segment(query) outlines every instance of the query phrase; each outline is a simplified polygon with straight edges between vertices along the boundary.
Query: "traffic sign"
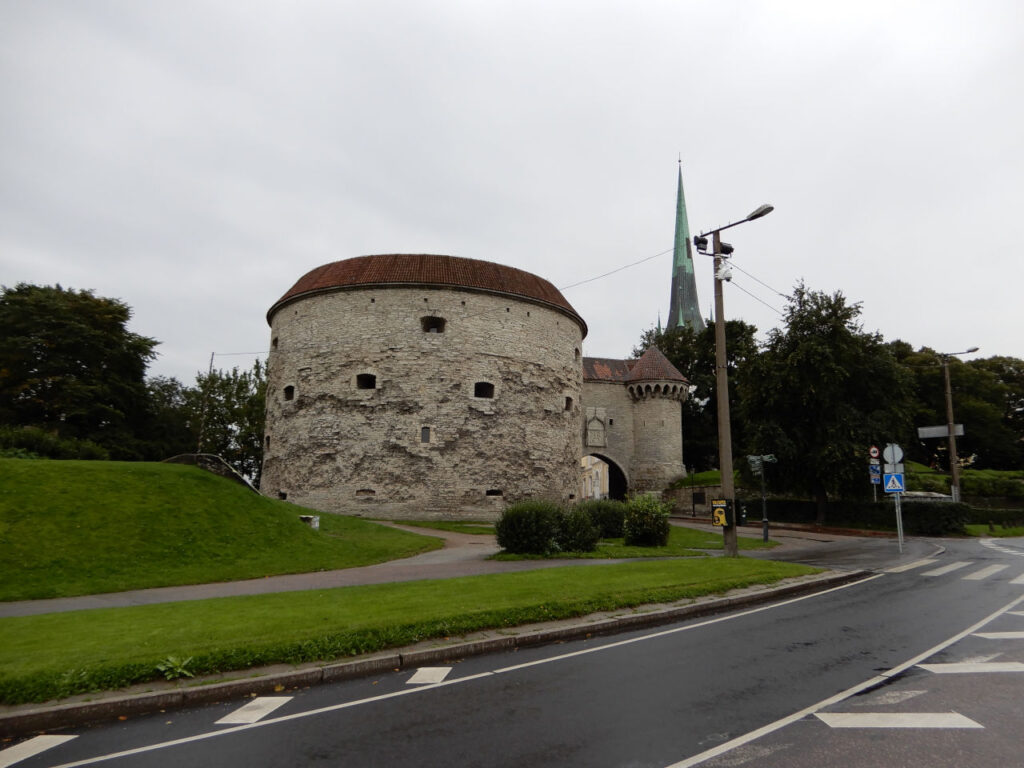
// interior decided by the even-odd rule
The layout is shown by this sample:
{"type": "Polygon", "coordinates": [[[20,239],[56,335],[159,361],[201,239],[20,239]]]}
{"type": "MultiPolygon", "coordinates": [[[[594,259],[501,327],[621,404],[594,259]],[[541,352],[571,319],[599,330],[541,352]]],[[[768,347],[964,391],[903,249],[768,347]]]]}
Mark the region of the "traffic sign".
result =
{"type": "Polygon", "coordinates": [[[870,484],[877,485],[881,484],[881,476],[876,474],[870,475],[870,484]]]}
{"type": "Polygon", "coordinates": [[[883,488],[886,493],[901,493],[905,491],[904,480],[903,474],[897,474],[885,474],[883,482],[883,488]]]}
{"type": "Polygon", "coordinates": [[[886,462],[893,464],[899,463],[902,459],[904,454],[900,446],[896,444],[887,444],[883,452],[883,456],[886,462]]]}
{"type": "Polygon", "coordinates": [[[876,464],[872,465],[869,465],[869,474],[873,476],[881,476],[881,467],[876,464]]]}
{"type": "Polygon", "coordinates": [[[873,459],[877,459],[880,454],[879,450],[877,446],[871,446],[869,450],[869,457],[873,459]]]}

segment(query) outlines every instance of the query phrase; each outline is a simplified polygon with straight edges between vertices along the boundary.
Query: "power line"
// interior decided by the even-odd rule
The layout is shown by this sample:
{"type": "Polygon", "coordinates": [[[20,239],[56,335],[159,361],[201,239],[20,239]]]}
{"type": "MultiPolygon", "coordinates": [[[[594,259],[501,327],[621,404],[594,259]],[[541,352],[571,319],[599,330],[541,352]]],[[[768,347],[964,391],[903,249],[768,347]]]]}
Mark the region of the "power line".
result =
{"type": "Polygon", "coordinates": [[[653,255],[625,265],[608,272],[576,283],[558,288],[561,291],[567,290],[591,282],[604,278],[626,269],[646,262],[674,251],[674,247],[653,255]]]}

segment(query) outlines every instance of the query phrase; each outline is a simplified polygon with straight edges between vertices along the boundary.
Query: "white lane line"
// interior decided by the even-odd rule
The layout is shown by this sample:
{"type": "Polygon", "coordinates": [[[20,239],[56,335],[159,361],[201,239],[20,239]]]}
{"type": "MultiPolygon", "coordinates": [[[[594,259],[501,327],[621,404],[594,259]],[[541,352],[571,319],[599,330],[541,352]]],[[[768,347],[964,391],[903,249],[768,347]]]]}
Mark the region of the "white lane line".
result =
{"type": "Polygon", "coordinates": [[[928,671],[939,674],[999,673],[1008,672],[1024,672],[1024,663],[1018,662],[992,662],[970,663],[962,662],[958,663],[918,664],[919,667],[928,671]]]}
{"type": "Polygon", "coordinates": [[[435,684],[443,681],[451,671],[451,667],[424,667],[418,669],[410,679],[406,681],[406,685],[418,685],[435,684]]]}
{"type": "Polygon", "coordinates": [[[993,639],[997,640],[1004,639],[1010,639],[1019,640],[1024,639],[1024,631],[1005,631],[1003,632],[978,633],[974,636],[986,639],[993,639]]]}
{"type": "Polygon", "coordinates": [[[1005,554],[1009,554],[1017,556],[1024,556],[1024,550],[1022,550],[1006,546],[999,543],[996,540],[989,538],[979,540],[981,544],[986,547],[1005,554]]]}
{"type": "Polygon", "coordinates": [[[825,708],[843,701],[866,690],[886,682],[979,630],[997,618],[1017,607],[1024,600],[1024,596],[1021,596],[959,633],[884,673],[868,679],[838,694],[748,733],[666,767],[669,768],[691,768],[777,731],[825,708]]]}
{"type": "MultiPolygon", "coordinates": [[[[432,685],[407,688],[393,692],[286,715],[250,724],[244,724],[117,752],[98,756],[56,766],[51,768],[76,768],[196,742],[267,726],[274,725],[409,695],[490,677],[496,674],[539,664],[559,661],[586,653],[593,653],[678,633],[717,623],[739,618],[823,596],[838,591],[861,585],[882,577],[881,573],[860,580],[828,589],[705,621],[601,646],[583,651],[564,654],[544,660],[457,678],[432,685]]],[[[871,685],[886,681],[882,676],[871,680],[871,685]]],[[[971,629],[979,629],[984,624],[980,623],[971,629]]],[[[833,703],[830,699],[821,706],[833,703]]],[[[1024,601],[1024,595],[1018,601],[1024,601]]]]}
{"type": "Polygon", "coordinates": [[[1024,585],[1024,574],[1021,575],[1011,581],[1010,584],[1015,585],[1024,585]]]}
{"type": "Polygon", "coordinates": [[[911,728],[915,729],[928,728],[949,729],[958,728],[983,729],[982,725],[956,712],[945,713],[816,713],[815,716],[832,728],[911,728]]]}
{"type": "Polygon", "coordinates": [[[925,572],[920,575],[931,577],[944,575],[964,567],[971,565],[973,561],[958,561],[931,571],[925,572]]]}
{"type": "Polygon", "coordinates": [[[963,577],[964,580],[983,580],[1007,568],[1007,565],[992,565],[963,577]]]}
{"type": "Polygon", "coordinates": [[[0,751],[0,768],[6,768],[43,752],[75,738],[75,735],[40,735],[0,751]]]}
{"type": "Polygon", "coordinates": [[[920,560],[886,569],[884,573],[900,573],[935,563],[938,560],[934,558],[926,558],[920,560]]]}
{"type": "Polygon", "coordinates": [[[262,719],[293,698],[289,696],[279,697],[270,697],[266,696],[256,698],[229,714],[216,721],[217,725],[226,724],[233,725],[255,723],[262,719]]]}

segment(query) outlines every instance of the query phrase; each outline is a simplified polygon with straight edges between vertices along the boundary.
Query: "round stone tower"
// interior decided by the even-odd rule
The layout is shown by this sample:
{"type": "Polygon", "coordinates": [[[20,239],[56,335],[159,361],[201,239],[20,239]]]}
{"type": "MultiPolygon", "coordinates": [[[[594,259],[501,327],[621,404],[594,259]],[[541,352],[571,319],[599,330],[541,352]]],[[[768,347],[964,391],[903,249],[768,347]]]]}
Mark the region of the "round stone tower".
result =
{"type": "Polygon", "coordinates": [[[262,493],[322,510],[401,519],[495,517],[508,502],[532,497],[566,501],[575,495],[581,429],[582,345],[587,325],[552,284],[530,273],[493,263],[449,256],[396,254],[359,257],[324,265],[303,276],[267,313],[271,329],[262,493]]]}

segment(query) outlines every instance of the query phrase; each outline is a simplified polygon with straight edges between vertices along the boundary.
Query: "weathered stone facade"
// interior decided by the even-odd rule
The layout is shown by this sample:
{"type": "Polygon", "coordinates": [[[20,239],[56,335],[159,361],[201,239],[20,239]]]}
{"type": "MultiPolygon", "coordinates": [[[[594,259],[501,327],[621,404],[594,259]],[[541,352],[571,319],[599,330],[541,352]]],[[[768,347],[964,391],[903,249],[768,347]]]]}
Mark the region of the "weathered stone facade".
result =
{"type": "Polygon", "coordinates": [[[686,381],[673,369],[618,361],[637,374],[628,381],[588,381],[585,391],[581,348],[587,325],[551,284],[531,274],[487,262],[431,255],[386,255],[355,258],[323,266],[301,278],[267,313],[271,329],[262,492],[323,511],[405,519],[496,517],[509,502],[531,497],[567,501],[576,497],[581,454],[607,455],[624,470],[630,490],[658,490],[683,473],[678,409],[686,381]],[[604,446],[588,446],[598,427],[584,424],[584,412],[603,408],[604,446]],[[636,376],[654,370],[655,379],[636,376]]]}
{"type": "Polygon", "coordinates": [[[370,276],[370,282],[323,287],[282,299],[269,313],[272,341],[268,367],[267,426],[262,492],[322,510],[401,518],[497,515],[508,500],[535,497],[568,501],[576,491],[582,388],[580,352],[585,325],[568,304],[556,305],[534,296],[500,292],[520,288],[519,271],[501,267],[506,283],[492,288],[427,282],[435,260],[454,261],[449,257],[429,257],[425,263],[392,265],[393,275],[370,276]]]}
{"type": "Polygon", "coordinates": [[[659,491],[684,474],[680,404],[688,395],[688,382],[656,348],[651,348],[638,360],[616,360],[584,357],[584,427],[583,454],[597,456],[612,467],[611,495],[616,498],[629,490],[641,492],[659,491]]]}

